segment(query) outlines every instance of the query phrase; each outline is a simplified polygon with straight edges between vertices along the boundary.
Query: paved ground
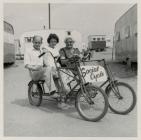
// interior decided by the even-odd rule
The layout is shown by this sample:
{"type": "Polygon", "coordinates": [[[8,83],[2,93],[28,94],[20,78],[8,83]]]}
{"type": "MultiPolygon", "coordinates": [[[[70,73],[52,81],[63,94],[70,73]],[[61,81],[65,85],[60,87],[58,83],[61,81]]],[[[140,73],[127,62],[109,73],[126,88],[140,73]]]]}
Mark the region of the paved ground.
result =
{"type": "MultiPolygon", "coordinates": [[[[83,120],[78,114],[74,108],[68,110],[62,111],[58,109],[56,103],[52,102],[43,101],[43,104],[39,107],[34,107],[29,104],[27,96],[27,90],[28,86],[27,85],[29,80],[28,73],[24,68],[22,61],[17,61],[15,65],[8,67],[4,68],[4,136],[41,136],[46,137],[44,136],[53,137],[137,137],[137,113],[136,108],[130,113],[127,115],[118,115],[114,114],[109,111],[105,117],[101,121],[97,122],[88,122],[83,120]]],[[[129,83],[134,89],[136,92],[137,80],[137,76],[129,70],[127,71],[126,67],[118,63],[111,63],[112,69],[116,74],[117,78],[121,81],[129,83]]],[[[109,58],[106,59],[111,59],[111,54],[106,53],[109,58]]]]}

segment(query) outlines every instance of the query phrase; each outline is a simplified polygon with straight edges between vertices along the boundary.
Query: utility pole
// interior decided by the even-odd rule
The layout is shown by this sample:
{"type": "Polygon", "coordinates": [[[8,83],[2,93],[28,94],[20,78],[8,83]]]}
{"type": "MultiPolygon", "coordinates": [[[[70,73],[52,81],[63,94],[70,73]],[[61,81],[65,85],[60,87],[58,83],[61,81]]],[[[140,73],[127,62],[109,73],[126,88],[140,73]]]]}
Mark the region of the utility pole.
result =
{"type": "Polygon", "coordinates": [[[49,29],[51,29],[51,22],[50,19],[51,21],[50,13],[51,15],[50,10],[50,3],[48,4],[49,14],[49,29]]]}

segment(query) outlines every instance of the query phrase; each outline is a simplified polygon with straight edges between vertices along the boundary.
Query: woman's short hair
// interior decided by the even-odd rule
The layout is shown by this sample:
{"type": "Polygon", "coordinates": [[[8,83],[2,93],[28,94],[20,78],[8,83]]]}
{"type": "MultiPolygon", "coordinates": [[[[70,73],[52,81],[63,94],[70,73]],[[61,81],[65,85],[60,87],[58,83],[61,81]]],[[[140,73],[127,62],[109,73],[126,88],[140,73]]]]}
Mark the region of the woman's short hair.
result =
{"type": "Polygon", "coordinates": [[[74,43],[75,41],[74,40],[70,35],[68,38],[67,36],[64,40],[65,44],[70,38],[74,43]]]}
{"type": "Polygon", "coordinates": [[[50,34],[47,39],[47,41],[49,44],[51,39],[55,39],[57,42],[58,44],[59,40],[59,39],[57,35],[55,34],[50,34]]]}

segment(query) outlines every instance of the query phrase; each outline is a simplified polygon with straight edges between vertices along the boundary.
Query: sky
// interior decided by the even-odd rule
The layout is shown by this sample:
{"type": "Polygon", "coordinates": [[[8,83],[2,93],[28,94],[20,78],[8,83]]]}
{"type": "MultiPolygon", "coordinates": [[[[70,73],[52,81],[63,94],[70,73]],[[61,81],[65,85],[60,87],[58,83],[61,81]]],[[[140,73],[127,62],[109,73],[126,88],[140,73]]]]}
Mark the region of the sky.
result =
{"type": "MultiPolygon", "coordinates": [[[[113,3],[108,4],[101,3],[103,4],[87,3],[68,3],[55,3],[51,4],[51,29],[66,29],[70,30],[71,29],[79,31],[82,35],[82,40],[86,43],[88,39],[88,35],[102,34],[109,35],[113,35],[114,33],[114,27],[115,23],[123,13],[125,13],[128,9],[134,5],[135,4],[123,3],[113,3]]],[[[48,4],[46,3],[37,3],[33,4],[25,3],[24,4],[20,3],[5,3],[4,6],[4,20],[5,20],[13,25],[15,32],[15,38],[20,38],[20,37],[23,33],[27,31],[38,30],[43,29],[44,24],[45,25],[47,30],[49,26],[48,17],[48,4]]]]}

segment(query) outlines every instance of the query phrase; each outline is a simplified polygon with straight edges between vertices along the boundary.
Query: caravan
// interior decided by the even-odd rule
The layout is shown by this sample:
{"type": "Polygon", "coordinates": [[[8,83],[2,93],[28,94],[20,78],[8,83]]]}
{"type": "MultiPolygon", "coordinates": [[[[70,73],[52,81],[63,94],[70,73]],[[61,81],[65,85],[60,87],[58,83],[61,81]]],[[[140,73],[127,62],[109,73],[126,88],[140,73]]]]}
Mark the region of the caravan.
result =
{"type": "Polygon", "coordinates": [[[13,26],[9,23],[5,21],[4,22],[4,46],[3,44],[4,48],[4,64],[9,63],[14,63],[15,61],[15,51],[14,36],[14,30],[13,26]]]}
{"type": "Polygon", "coordinates": [[[132,65],[132,63],[137,63],[137,5],[135,5],[132,7],[124,14],[118,19],[115,25],[114,36],[114,41],[115,59],[116,61],[125,62],[126,62],[130,65],[132,65]]]}

